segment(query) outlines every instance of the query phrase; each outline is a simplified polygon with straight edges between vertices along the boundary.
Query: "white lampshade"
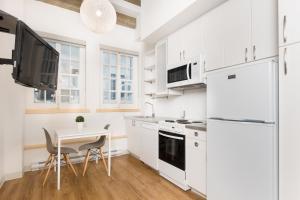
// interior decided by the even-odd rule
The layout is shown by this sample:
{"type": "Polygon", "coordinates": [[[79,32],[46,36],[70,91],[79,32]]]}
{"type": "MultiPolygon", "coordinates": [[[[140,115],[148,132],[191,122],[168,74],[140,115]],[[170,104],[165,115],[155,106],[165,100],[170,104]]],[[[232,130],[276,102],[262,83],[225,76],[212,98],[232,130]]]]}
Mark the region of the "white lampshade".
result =
{"type": "Polygon", "coordinates": [[[110,2],[109,0],[84,0],[81,5],[80,10],[80,12],[81,18],[83,22],[88,28],[94,32],[99,33],[104,33],[112,30],[114,27],[116,23],[117,15],[116,17],[116,12],[113,6],[110,2]]]}

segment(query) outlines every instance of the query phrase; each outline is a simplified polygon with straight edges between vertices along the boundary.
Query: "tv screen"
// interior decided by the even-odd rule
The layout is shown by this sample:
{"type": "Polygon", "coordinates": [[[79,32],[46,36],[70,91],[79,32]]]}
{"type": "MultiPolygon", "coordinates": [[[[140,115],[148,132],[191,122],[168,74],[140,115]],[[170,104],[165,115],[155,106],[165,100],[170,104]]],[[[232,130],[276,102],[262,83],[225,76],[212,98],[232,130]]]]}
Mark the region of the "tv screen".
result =
{"type": "Polygon", "coordinates": [[[15,58],[16,64],[13,71],[13,77],[15,80],[15,82],[23,85],[29,87],[46,90],[56,90],[57,86],[58,65],[59,59],[59,53],[25,24],[24,22],[18,21],[16,30],[15,49],[15,58]]]}

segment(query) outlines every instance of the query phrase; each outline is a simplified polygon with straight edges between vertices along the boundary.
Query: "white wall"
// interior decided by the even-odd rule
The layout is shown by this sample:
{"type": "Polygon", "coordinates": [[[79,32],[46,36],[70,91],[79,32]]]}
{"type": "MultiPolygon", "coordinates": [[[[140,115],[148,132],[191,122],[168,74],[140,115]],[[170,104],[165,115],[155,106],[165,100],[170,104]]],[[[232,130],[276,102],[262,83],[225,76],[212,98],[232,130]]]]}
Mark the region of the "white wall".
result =
{"type": "Polygon", "coordinates": [[[186,119],[199,120],[206,120],[206,89],[196,89],[192,90],[186,90],[182,96],[172,97],[163,99],[159,99],[155,100],[155,106],[156,114],[157,116],[170,117],[180,118],[183,110],[186,112],[186,119]]]}
{"type": "MultiPolygon", "coordinates": [[[[0,128],[0,167],[0,185],[1,183],[1,178],[6,180],[16,178],[22,176],[23,166],[23,129],[24,107],[24,88],[15,84],[11,76],[12,70],[12,66],[4,66],[2,65],[0,69],[0,89],[1,87],[0,106],[1,119],[0,128]]],[[[23,18],[23,0],[1,0],[0,9],[10,13],[17,17],[23,18]]],[[[14,36],[6,33],[0,33],[0,57],[5,58],[11,58],[11,52],[14,47],[14,36]]]]}
{"type": "Polygon", "coordinates": [[[144,39],[159,28],[181,12],[186,8],[196,1],[197,0],[146,0],[142,0],[141,3],[141,38],[144,39]]]}
{"type": "MultiPolygon", "coordinates": [[[[122,135],[126,134],[123,113],[96,113],[95,111],[99,106],[99,97],[100,51],[100,44],[126,49],[139,52],[141,45],[136,39],[135,31],[126,27],[116,26],[113,31],[103,35],[98,35],[91,32],[82,24],[78,13],[33,0],[25,0],[24,15],[24,20],[29,26],[35,30],[86,41],[86,77],[88,77],[86,81],[86,106],[91,112],[83,115],[85,116],[89,127],[102,127],[107,123],[111,124],[111,130],[113,135],[122,135]]],[[[41,144],[45,143],[45,139],[41,129],[43,127],[47,128],[52,134],[54,129],[58,128],[71,127],[75,127],[74,119],[78,114],[42,114],[34,115],[26,114],[24,121],[24,145],[41,144]]],[[[45,149],[37,149],[35,150],[27,150],[24,154],[24,165],[27,170],[34,162],[43,161],[47,158],[47,153],[45,149]]],[[[116,149],[127,150],[127,140],[120,141],[114,141],[113,148],[116,149]]]]}

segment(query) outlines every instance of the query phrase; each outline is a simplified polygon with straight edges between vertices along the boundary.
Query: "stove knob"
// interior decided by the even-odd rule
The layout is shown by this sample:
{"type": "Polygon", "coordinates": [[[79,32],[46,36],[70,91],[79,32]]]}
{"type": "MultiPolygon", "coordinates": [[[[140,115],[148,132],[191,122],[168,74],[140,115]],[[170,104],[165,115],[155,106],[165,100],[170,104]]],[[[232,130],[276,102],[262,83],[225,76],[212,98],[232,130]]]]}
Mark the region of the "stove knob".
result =
{"type": "Polygon", "coordinates": [[[194,136],[198,137],[198,132],[194,132],[194,136]]]}
{"type": "Polygon", "coordinates": [[[196,142],[194,143],[195,147],[198,147],[199,143],[198,145],[198,142],[196,142]]]}

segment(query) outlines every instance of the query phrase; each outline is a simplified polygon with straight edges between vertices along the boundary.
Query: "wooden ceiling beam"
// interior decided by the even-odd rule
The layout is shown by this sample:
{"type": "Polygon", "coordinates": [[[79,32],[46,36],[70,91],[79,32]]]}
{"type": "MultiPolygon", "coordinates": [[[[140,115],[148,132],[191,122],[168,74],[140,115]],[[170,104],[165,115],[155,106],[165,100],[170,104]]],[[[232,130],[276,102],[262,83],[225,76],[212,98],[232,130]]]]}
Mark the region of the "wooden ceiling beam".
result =
{"type": "MultiPolygon", "coordinates": [[[[77,12],[79,12],[82,1],[83,0],[37,0],[46,3],[63,8],[77,12]]],[[[117,24],[126,27],[135,29],[136,27],[136,18],[135,18],[119,12],[117,12],[117,24]]],[[[134,2],[136,3],[140,2],[140,0],[125,0],[131,3],[134,2]],[[129,1],[133,1],[131,2],[129,1]]]]}

